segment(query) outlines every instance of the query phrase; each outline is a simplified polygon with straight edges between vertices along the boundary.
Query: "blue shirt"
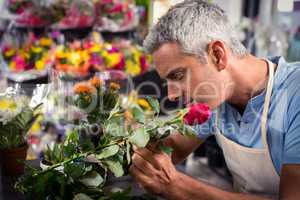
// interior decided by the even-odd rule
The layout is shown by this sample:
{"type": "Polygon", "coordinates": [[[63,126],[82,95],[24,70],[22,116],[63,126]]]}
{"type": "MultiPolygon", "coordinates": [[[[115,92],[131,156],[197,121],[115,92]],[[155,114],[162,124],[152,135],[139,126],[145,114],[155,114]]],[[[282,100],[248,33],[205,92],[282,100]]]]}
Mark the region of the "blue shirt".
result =
{"type": "MultiPolygon", "coordinates": [[[[269,60],[278,65],[275,73],[273,90],[269,109],[267,125],[267,139],[270,150],[272,160],[276,170],[279,175],[283,164],[300,164],[300,62],[296,63],[288,63],[281,57],[276,57],[269,60]]],[[[263,146],[261,135],[261,118],[266,90],[259,95],[249,100],[244,112],[242,115],[232,106],[227,103],[221,104],[220,109],[219,123],[218,127],[223,135],[235,142],[246,147],[261,149],[263,146]]],[[[194,127],[197,132],[200,139],[204,140],[215,132],[215,123],[216,111],[214,111],[210,119],[205,124],[199,125],[194,127]]]]}

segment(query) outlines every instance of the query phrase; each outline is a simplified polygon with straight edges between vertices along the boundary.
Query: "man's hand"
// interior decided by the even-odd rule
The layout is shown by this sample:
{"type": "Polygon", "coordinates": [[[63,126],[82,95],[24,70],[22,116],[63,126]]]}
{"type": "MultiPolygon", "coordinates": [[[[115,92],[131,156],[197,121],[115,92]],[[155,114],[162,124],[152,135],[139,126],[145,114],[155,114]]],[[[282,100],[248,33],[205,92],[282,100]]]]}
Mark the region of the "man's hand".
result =
{"type": "Polygon", "coordinates": [[[172,162],[171,158],[167,154],[150,147],[146,148],[135,149],[132,161],[132,165],[130,168],[130,172],[135,179],[144,189],[153,194],[162,195],[176,180],[178,176],[179,178],[179,173],[176,169],[172,162]]]}

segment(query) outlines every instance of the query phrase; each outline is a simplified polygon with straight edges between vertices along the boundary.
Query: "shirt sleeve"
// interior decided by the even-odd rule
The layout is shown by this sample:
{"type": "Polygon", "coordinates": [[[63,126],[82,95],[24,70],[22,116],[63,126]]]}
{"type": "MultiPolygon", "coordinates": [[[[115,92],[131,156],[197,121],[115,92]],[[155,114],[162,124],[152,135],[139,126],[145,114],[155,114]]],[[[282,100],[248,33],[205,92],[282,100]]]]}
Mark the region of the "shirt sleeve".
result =
{"type": "Polygon", "coordinates": [[[300,88],[298,88],[292,97],[288,106],[287,113],[287,131],[285,135],[284,141],[283,156],[283,164],[300,164],[300,88]]]}
{"type": "Polygon", "coordinates": [[[198,138],[203,141],[207,139],[209,136],[213,135],[214,131],[214,123],[216,115],[216,111],[214,111],[213,113],[212,111],[211,117],[204,123],[200,125],[193,126],[193,129],[196,131],[197,135],[198,138]]]}

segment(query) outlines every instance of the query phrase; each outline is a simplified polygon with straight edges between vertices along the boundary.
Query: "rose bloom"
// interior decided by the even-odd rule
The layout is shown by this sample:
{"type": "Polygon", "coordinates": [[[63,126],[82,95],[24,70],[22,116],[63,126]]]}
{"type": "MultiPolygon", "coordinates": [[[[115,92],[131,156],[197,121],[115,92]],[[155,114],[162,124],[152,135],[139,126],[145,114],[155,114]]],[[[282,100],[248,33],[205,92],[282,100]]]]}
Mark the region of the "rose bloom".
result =
{"type": "Polygon", "coordinates": [[[205,123],[210,117],[211,116],[211,112],[209,107],[207,104],[201,103],[197,103],[195,104],[191,104],[189,107],[189,111],[184,117],[184,123],[191,126],[193,125],[197,125],[205,123]]]}

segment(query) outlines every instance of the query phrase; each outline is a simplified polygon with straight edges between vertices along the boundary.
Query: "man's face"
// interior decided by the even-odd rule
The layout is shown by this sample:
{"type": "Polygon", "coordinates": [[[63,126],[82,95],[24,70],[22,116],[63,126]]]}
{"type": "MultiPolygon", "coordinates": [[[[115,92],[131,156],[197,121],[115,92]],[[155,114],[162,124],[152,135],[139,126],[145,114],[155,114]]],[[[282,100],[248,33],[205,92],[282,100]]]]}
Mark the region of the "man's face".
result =
{"type": "Polygon", "coordinates": [[[213,108],[218,106],[224,99],[222,92],[222,85],[224,85],[225,81],[223,81],[225,77],[223,69],[222,71],[217,70],[216,66],[208,59],[206,64],[201,63],[199,58],[193,55],[187,55],[181,52],[180,48],[177,44],[173,43],[168,43],[163,45],[153,54],[154,58],[154,63],[158,72],[162,78],[167,80],[168,88],[168,98],[173,101],[180,97],[184,98],[185,103],[190,103],[192,99],[193,101],[207,103],[213,108]]]}

